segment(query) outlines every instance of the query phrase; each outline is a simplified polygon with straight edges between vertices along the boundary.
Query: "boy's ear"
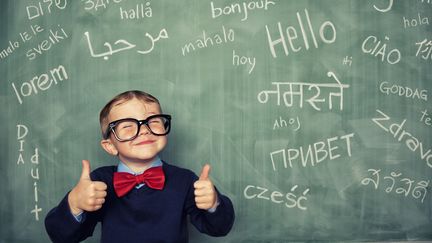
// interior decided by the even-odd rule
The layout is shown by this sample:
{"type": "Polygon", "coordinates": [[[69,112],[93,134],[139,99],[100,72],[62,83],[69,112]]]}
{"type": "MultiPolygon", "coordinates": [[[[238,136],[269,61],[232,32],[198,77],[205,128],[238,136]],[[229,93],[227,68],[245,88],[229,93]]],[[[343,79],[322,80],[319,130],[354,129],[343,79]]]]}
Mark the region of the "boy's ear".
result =
{"type": "Polygon", "coordinates": [[[104,139],[102,140],[101,141],[101,145],[104,150],[108,153],[114,156],[116,156],[118,155],[118,151],[114,145],[114,144],[111,143],[110,139],[104,139]]]}

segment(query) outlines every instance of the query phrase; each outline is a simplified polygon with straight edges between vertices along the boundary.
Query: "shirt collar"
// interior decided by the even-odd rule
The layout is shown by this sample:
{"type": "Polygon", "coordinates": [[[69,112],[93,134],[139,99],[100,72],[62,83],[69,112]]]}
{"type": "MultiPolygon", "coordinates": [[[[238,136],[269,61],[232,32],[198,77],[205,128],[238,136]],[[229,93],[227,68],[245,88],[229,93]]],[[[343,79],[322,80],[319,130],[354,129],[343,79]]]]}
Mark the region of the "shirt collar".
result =
{"type": "MultiPolygon", "coordinates": [[[[144,171],[140,173],[136,173],[133,171],[126,165],[122,162],[120,161],[117,167],[117,172],[126,172],[131,174],[136,175],[144,173],[144,171]]],[[[152,162],[151,163],[149,168],[155,167],[162,166],[162,162],[160,158],[158,157],[152,162]]]]}

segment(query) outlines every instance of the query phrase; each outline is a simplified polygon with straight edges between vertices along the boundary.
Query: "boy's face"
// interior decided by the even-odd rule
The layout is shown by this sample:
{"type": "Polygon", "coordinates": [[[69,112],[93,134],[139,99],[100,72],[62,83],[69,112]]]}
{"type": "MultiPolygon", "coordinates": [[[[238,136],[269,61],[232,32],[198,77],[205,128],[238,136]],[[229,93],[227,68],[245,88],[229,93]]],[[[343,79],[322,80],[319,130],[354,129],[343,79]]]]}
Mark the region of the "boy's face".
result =
{"type": "MultiPolygon", "coordinates": [[[[138,135],[134,140],[121,142],[116,139],[112,133],[111,133],[109,138],[101,141],[102,147],[109,153],[113,155],[118,155],[120,160],[125,164],[134,163],[148,163],[153,161],[157,157],[159,152],[166,146],[167,140],[167,136],[157,136],[152,134],[145,125],[142,125],[138,135]]],[[[133,118],[139,120],[143,120],[152,115],[159,114],[161,113],[159,105],[156,103],[145,102],[134,98],[130,100],[122,100],[114,104],[108,116],[108,123],[117,120],[127,118],[133,118]]]]}

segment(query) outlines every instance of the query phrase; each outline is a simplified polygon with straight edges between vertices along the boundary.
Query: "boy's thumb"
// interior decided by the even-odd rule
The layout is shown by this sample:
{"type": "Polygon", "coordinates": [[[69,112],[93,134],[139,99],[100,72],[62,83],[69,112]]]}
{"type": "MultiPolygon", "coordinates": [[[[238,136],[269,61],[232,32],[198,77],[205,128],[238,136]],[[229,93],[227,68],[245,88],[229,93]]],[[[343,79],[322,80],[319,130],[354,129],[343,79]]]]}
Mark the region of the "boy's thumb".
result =
{"type": "Polygon", "coordinates": [[[90,180],[90,162],[87,160],[82,160],[82,168],[81,179],[86,179],[90,180]]]}
{"type": "Polygon", "coordinates": [[[201,180],[205,180],[209,178],[209,172],[210,174],[211,166],[208,164],[206,164],[202,169],[199,179],[201,180]]]}

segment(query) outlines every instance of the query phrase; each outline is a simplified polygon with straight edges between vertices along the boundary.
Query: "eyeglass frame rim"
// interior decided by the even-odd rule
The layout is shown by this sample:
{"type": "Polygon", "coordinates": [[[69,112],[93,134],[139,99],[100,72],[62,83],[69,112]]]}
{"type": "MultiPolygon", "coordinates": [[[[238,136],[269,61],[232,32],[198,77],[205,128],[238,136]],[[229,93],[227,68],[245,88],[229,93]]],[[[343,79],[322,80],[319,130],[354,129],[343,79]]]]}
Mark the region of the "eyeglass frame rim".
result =
{"type": "Polygon", "coordinates": [[[136,138],[141,130],[141,126],[144,125],[146,126],[147,130],[149,130],[151,134],[155,135],[156,136],[164,136],[168,134],[170,132],[171,128],[171,120],[172,116],[167,114],[156,114],[150,116],[143,120],[139,120],[134,118],[124,118],[110,122],[108,125],[106,132],[105,132],[103,137],[104,139],[108,139],[111,132],[112,132],[117,140],[121,142],[126,141],[130,141],[136,138]],[[135,135],[130,139],[121,139],[117,137],[117,135],[114,130],[115,126],[120,122],[127,120],[133,120],[137,122],[138,126],[137,134],[135,135]],[[162,135],[158,134],[156,134],[152,131],[148,125],[148,120],[155,117],[163,117],[167,119],[169,123],[168,129],[166,133],[162,135]]]}

